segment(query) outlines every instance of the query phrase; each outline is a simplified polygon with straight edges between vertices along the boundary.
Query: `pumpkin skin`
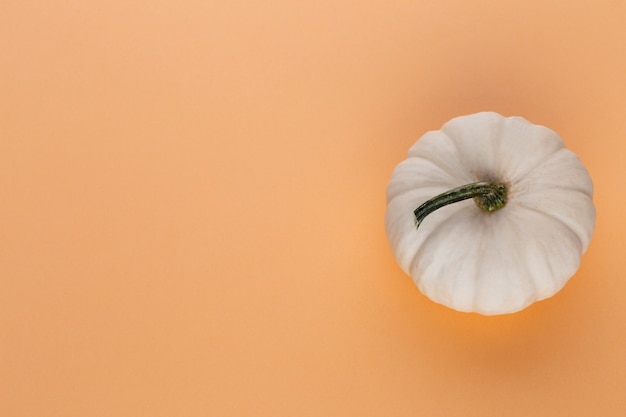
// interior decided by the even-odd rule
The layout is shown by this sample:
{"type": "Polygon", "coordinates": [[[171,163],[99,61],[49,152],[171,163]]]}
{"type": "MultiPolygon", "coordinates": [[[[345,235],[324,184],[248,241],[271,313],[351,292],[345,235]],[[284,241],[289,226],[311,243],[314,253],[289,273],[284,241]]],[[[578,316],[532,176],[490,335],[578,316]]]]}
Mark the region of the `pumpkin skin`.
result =
{"type": "Polygon", "coordinates": [[[385,219],[386,233],[395,258],[403,271],[410,275],[422,293],[432,300],[456,310],[491,315],[512,313],[523,309],[534,302],[551,297],[558,292],[578,269],[581,257],[588,247],[594,230],[595,210],[592,200],[593,186],[590,176],[578,157],[566,148],[558,135],[546,127],[535,125],[520,117],[504,117],[492,111],[453,118],[438,131],[427,132],[410,148],[407,158],[394,169],[386,190],[387,204],[385,219]],[[484,211],[471,199],[448,205],[433,212],[416,228],[415,209],[433,197],[459,186],[481,181],[492,181],[507,185],[507,199],[505,207],[492,212],[484,211]]]}

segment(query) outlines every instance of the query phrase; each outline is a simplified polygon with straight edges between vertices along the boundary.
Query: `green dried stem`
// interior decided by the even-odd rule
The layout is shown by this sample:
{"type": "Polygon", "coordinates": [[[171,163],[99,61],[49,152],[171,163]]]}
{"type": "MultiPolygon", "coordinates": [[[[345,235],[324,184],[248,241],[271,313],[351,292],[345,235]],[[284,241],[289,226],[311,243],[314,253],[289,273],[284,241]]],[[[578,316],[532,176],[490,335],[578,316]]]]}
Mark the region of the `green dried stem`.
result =
{"type": "Polygon", "coordinates": [[[488,212],[493,212],[505,206],[507,199],[507,188],[504,184],[492,182],[478,182],[460,186],[438,195],[429,200],[414,210],[416,228],[418,228],[424,218],[436,210],[447,205],[473,198],[477,206],[488,212]]]}

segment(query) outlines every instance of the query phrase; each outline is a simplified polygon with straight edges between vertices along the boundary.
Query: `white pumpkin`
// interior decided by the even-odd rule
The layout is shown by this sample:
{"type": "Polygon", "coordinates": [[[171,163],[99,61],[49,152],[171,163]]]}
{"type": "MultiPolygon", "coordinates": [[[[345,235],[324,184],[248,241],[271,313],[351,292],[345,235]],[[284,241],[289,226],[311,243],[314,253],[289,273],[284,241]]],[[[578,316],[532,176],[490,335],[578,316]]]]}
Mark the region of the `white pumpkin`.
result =
{"type": "Polygon", "coordinates": [[[539,300],[550,297],[559,291],[579,267],[581,257],[589,245],[595,224],[595,209],[592,201],[593,185],[588,172],[574,153],[566,149],[558,135],[548,128],[533,124],[520,117],[504,117],[494,112],[484,112],[452,119],[441,130],[428,132],[409,150],[408,157],[395,168],[387,188],[386,232],[395,257],[402,270],[410,275],[422,293],[434,301],[460,311],[492,315],[516,312],[539,300]]]}

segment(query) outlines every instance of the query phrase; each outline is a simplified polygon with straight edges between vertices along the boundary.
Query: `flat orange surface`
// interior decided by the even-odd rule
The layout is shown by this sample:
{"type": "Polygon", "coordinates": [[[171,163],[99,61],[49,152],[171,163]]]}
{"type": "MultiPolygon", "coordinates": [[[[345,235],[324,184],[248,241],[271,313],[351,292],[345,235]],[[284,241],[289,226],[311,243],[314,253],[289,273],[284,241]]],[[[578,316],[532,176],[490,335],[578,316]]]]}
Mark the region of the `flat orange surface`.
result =
{"type": "Polygon", "coordinates": [[[0,416],[263,416],[466,416],[626,416],[626,173],[626,1],[415,1],[399,2],[273,1],[101,1],[3,1],[0,9],[0,416]],[[595,183],[596,233],[579,271],[559,294],[514,315],[491,317],[459,313],[428,301],[394,262],[384,233],[385,188],[392,170],[418,137],[453,117],[482,110],[523,117],[556,130],[587,166],[595,183]]]}

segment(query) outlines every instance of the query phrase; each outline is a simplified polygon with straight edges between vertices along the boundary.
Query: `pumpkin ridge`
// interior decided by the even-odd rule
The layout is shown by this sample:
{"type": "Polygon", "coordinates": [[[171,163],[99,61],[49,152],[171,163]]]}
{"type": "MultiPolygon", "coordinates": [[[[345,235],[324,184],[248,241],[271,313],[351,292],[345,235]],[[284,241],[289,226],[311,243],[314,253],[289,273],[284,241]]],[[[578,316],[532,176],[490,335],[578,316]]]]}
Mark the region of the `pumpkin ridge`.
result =
{"type": "MultiPolygon", "coordinates": [[[[480,285],[483,280],[481,274],[483,263],[483,259],[479,259],[481,260],[476,262],[475,277],[473,299],[473,309],[476,311],[480,311],[479,302],[479,295],[481,287],[480,285]]],[[[478,241],[479,248],[477,252],[479,254],[482,256],[484,253],[485,239],[481,237],[478,241]]]]}
{"type": "MultiPolygon", "coordinates": [[[[542,276],[538,276],[531,272],[530,275],[535,287],[535,298],[535,302],[546,298],[545,289],[538,283],[542,280],[542,276]]],[[[525,257],[529,265],[538,262],[533,258],[538,252],[540,253],[545,252],[549,250],[543,242],[537,242],[537,247],[536,252],[528,252],[525,257]]],[[[546,268],[549,271],[548,276],[553,277],[558,276],[554,269],[553,264],[544,256],[540,256],[542,263],[546,268]]],[[[557,291],[554,287],[555,280],[551,278],[551,287],[546,291],[550,294],[554,294],[557,291]]]]}
{"type": "Polygon", "coordinates": [[[530,168],[526,167],[523,171],[518,173],[518,177],[509,179],[512,182],[517,182],[522,181],[522,178],[526,176],[528,173],[537,169],[541,166],[548,162],[558,153],[563,150],[566,150],[562,141],[560,141],[560,147],[556,149],[549,153],[537,163],[530,168]]]}
{"type": "MultiPolygon", "coordinates": [[[[529,244],[536,248],[536,253],[548,270],[547,276],[550,277],[551,285],[543,291],[537,293],[536,302],[551,297],[562,289],[570,278],[574,275],[580,264],[580,256],[576,256],[573,264],[564,263],[570,267],[564,269],[558,267],[564,265],[561,262],[564,258],[559,258],[560,265],[556,265],[552,260],[554,259],[554,254],[547,256],[555,248],[555,244],[547,244],[541,240],[535,240],[529,244]]],[[[524,206],[517,207],[522,210],[523,216],[527,216],[531,213],[544,218],[551,218],[551,216],[543,211],[534,209],[524,206]]],[[[574,247],[577,239],[571,239],[571,235],[577,236],[573,229],[563,222],[559,222],[562,231],[564,229],[570,236],[562,239],[562,241],[571,241],[574,247]]]]}
{"type": "MultiPolygon", "coordinates": [[[[459,209],[447,217],[447,220],[439,223],[426,235],[417,249],[414,254],[409,265],[409,271],[413,271],[414,267],[415,267],[419,257],[422,253],[424,249],[429,243],[432,239],[431,238],[438,235],[443,230],[443,226],[446,225],[461,213],[466,214],[464,210],[459,209]]],[[[421,281],[421,276],[419,278],[421,281]]]]}
{"type": "MultiPolygon", "coordinates": [[[[491,166],[486,172],[476,172],[476,167],[471,165],[466,164],[466,152],[463,148],[464,138],[448,131],[449,129],[453,129],[452,124],[459,121],[452,119],[443,125],[440,131],[449,138],[453,144],[456,151],[458,161],[463,167],[465,171],[474,175],[476,181],[508,182],[505,178],[501,178],[502,174],[495,166],[491,166]]],[[[488,111],[484,112],[479,112],[473,116],[483,116],[495,117],[489,121],[492,129],[497,126],[496,132],[492,131],[486,136],[490,145],[488,150],[484,150],[483,153],[496,155],[500,150],[502,146],[501,133],[507,119],[494,112],[488,111]]],[[[472,147],[477,145],[472,143],[472,147]]],[[[490,161],[495,163],[497,161],[490,161]]]]}
{"type": "Polygon", "coordinates": [[[581,249],[580,251],[582,255],[584,244],[583,246],[583,241],[575,230],[569,225],[562,220],[551,213],[549,213],[537,208],[531,207],[525,204],[519,203],[518,207],[537,213],[560,224],[573,235],[574,235],[579,243],[581,249]]]}
{"type": "Polygon", "coordinates": [[[451,183],[455,180],[456,180],[457,174],[449,171],[448,168],[443,166],[439,163],[429,159],[423,156],[418,156],[414,155],[408,157],[407,160],[413,159],[413,158],[428,162],[429,163],[443,172],[450,177],[451,183]]]}
{"type": "Polygon", "coordinates": [[[463,160],[462,156],[463,154],[460,148],[458,143],[456,141],[449,133],[444,130],[446,125],[444,125],[440,131],[444,134],[453,145],[455,152],[456,156],[455,160],[456,159],[463,168],[463,171],[465,171],[469,173],[471,170],[462,162],[463,160]]]}
{"type": "Polygon", "coordinates": [[[419,256],[422,252],[427,243],[431,238],[433,236],[437,234],[437,231],[441,230],[441,227],[447,222],[443,221],[439,223],[426,235],[413,256],[409,265],[409,271],[412,271],[419,256]]]}
{"type": "Polygon", "coordinates": [[[545,187],[542,191],[542,192],[546,192],[546,190],[550,190],[567,191],[571,193],[575,193],[580,194],[587,198],[591,198],[589,195],[588,191],[582,189],[574,186],[554,184],[541,184],[545,187]]]}
{"type": "MultiPolygon", "coordinates": [[[[537,295],[540,290],[537,280],[537,278],[534,273],[529,266],[531,261],[526,251],[521,250],[516,252],[517,257],[521,254],[521,258],[517,258],[523,262],[518,262],[518,265],[523,265],[523,267],[527,277],[527,282],[529,282],[532,287],[533,291],[530,292],[536,295],[531,299],[533,300],[525,299],[525,306],[529,305],[536,301],[537,295]]],[[[515,222],[510,222],[510,224],[515,231],[518,236],[522,236],[524,231],[522,227],[515,222]]]]}
{"type": "MultiPolygon", "coordinates": [[[[415,206],[415,193],[423,194],[423,189],[408,189],[393,197],[388,203],[388,210],[385,216],[385,227],[388,232],[388,240],[392,246],[397,249],[405,246],[404,242],[413,239],[421,239],[428,235],[422,234],[413,235],[416,231],[414,227],[410,227],[412,231],[410,236],[406,236],[400,232],[402,225],[407,219],[397,216],[389,216],[389,209],[398,206],[403,206],[407,201],[411,201],[410,206],[415,206]],[[392,230],[398,233],[389,233],[392,230]]],[[[406,262],[401,262],[397,259],[400,266],[410,275],[409,273],[414,255],[411,253],[406,262]],[[406,265],[406,270],[403,266],[406,265]]],[[[462,207],[450,206],[449,210],[452,212],[463,209],[462,207]]],[[[407,215],[413,218],[413,213],[407,211],[407,215]]],[[[407,222],[414,224],[412,219],[407,222]]],[[[423,199],[429,198],[424,196],[423,199]]],[[[411,246],[417,246],[409,244],[411,246]]]]}

